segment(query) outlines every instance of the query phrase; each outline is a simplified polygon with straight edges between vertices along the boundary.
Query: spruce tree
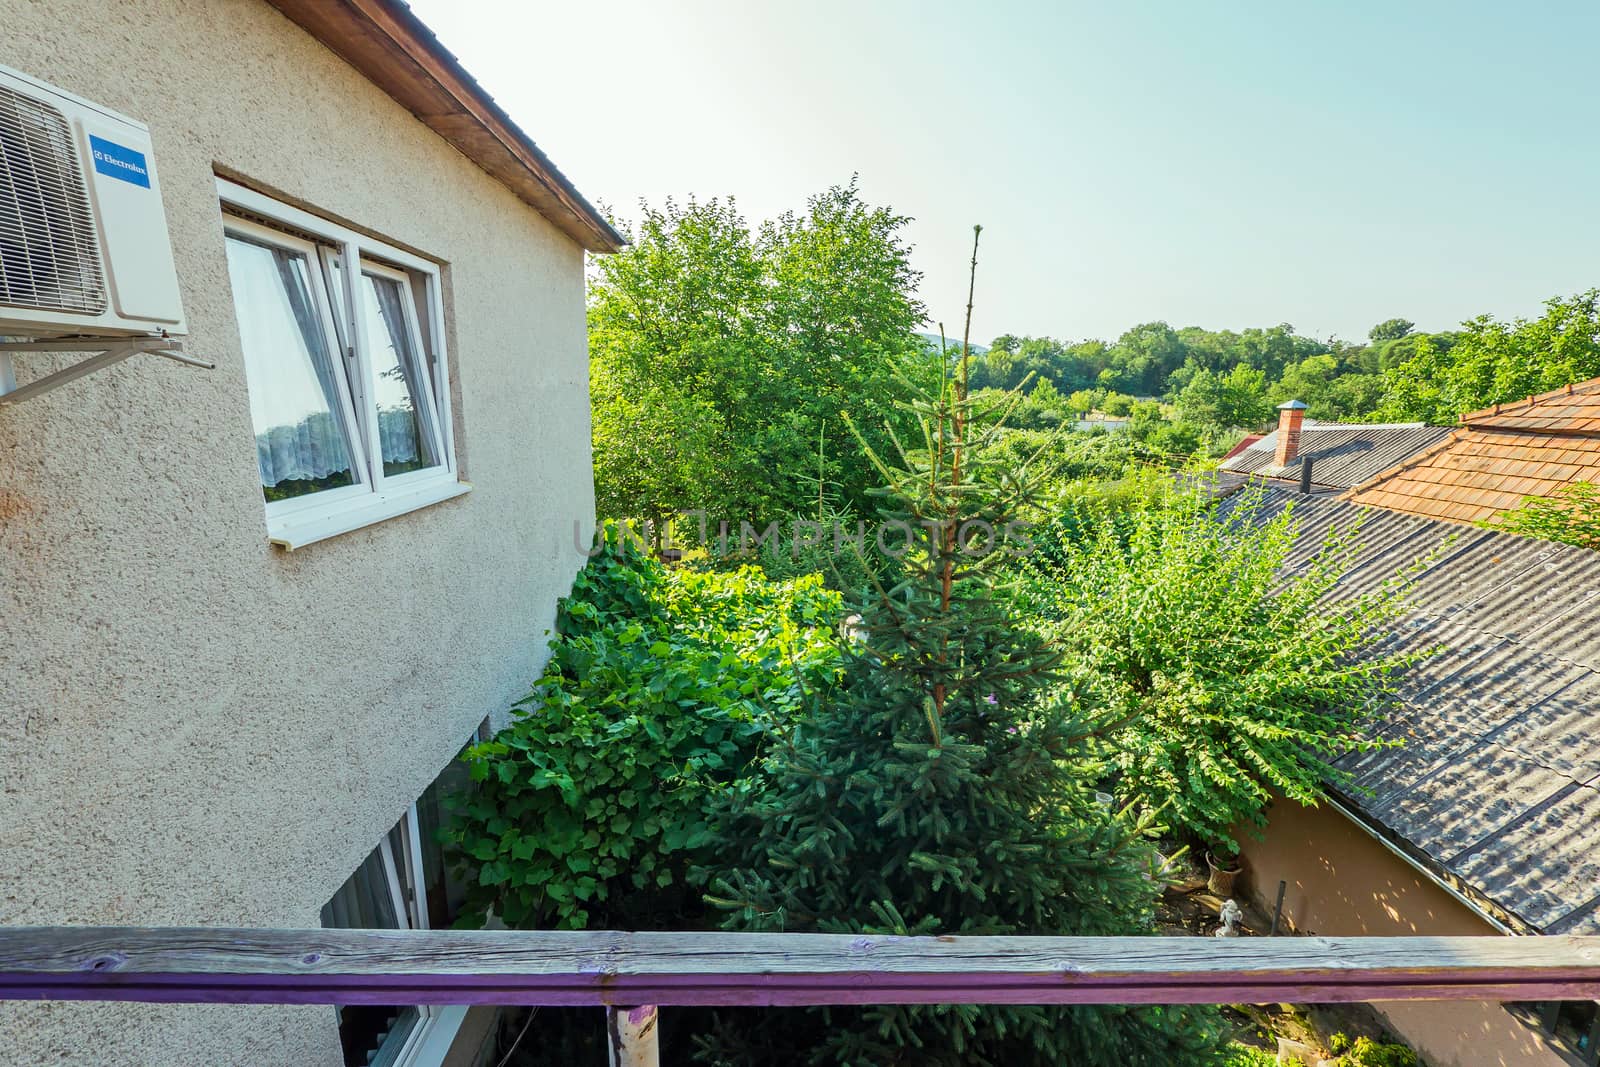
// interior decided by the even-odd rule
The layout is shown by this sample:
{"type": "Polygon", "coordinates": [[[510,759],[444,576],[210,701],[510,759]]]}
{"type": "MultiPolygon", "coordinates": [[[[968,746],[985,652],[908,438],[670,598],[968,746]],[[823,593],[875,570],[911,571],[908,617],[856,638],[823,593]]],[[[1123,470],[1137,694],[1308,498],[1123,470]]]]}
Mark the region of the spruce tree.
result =
{"type": "MultiPolygon", "coordinates": [[[[1104,935],[1149,933],[1157,888],[1142,828],[1097,802],[1087,745],[1094,729],[1058,687],[1057,654],[1012,616],[997,591],[1006,547],[996,542],[1036,490],[1030,467],[994,450],[1004,415],[967,397],[967,343],[957,362],[915,407],[921,440],[893,442],[893,455],[871,457],[883,479],[881,515],[891,547],[910,540],[899,582],[875,587],[860,607],[861,633],[839,688],[773,750],[765,790],[728,813],[725,855],[741,857],[737,866],[713,875],[708,900],[728,910],[728,929],[897,934],[1104,935]]],[[[1042,1065],[1188,1067],[1216,1061],[1218,1018],[1210,1009],[880,1006],[724,1013],[699,1050],[703,1062],[785,1064],[1042,1065]]]]}

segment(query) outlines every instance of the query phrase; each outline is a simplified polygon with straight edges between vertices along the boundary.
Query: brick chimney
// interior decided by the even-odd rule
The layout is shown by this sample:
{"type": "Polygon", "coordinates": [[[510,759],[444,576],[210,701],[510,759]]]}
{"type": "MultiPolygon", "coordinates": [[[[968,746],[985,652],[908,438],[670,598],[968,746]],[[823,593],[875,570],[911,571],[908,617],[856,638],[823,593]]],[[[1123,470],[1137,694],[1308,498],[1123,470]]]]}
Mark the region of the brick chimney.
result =
{"type": "Polygon", "coordinates": [[[1278,468],[1285,468],[1299,456],[1300,442],[1306,404],[1297,400],[1292,400],[1278,406],[1279,418],[1274,466],[1278,468]]]}

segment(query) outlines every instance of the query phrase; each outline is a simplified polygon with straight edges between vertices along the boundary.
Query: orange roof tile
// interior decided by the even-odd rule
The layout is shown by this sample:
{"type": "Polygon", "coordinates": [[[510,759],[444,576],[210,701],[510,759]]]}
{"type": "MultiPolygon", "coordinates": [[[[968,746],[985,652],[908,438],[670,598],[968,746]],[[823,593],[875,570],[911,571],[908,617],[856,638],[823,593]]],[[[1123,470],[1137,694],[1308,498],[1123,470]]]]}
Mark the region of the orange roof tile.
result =
{"type": "Polygon", "coordinates": [[[1462,415],[1459,420],[1465,425],[1493,425],[1507,428],[1558,429],[1581,432],[1600,432],[1600,377],[1568,386],[1518,402],[1498,405],[1462,415]],[[1598,424],[1590,425],[1592,419],[1598,424]]]}
{"type": "Polygon", "coordinates": [[[1527,496],[1552,497],[1576,481],[1600,482],[1600,382],[1599,378],[1512,403],[1462,415],[1460,427],[1443,442],[1345,493],[1342,499],[1413,515],[1468,523],[1477,522],[1518,507],[1527,496]]]}

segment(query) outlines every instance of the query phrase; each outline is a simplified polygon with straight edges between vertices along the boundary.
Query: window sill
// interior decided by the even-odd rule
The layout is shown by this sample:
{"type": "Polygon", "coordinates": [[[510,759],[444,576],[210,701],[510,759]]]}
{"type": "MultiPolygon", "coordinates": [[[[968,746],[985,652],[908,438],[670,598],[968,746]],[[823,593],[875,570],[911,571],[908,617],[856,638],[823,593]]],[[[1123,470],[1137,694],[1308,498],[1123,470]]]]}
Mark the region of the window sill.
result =
{"type": "Polygon", "coordinates": [[[443,479],[400,491],[346,498],[331,505],[326,509],[312,509],[282,516],[268,516],[268,541],[290,551],[444,501],[461,496],[471,491],[472,485],[452,479],[443,479]]]}

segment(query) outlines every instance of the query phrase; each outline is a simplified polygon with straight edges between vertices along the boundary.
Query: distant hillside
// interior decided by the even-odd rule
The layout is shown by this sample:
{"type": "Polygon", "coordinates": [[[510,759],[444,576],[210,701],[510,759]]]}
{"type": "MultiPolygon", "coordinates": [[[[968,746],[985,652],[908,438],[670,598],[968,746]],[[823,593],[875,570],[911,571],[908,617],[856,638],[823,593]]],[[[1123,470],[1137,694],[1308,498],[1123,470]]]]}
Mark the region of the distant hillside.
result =
{"type": "MultiPolygon", "coordinates": [[[[938,335],[924,332],[920,332],[917,336],[921,337],[937,350],[940,344],[940,339],[938,335]]],[[[959,336],[945,338],[945,343],[952,352],[959,352],[961,341],[959,336]]],[[[973,342],[969,345],[972,355],[983,355],[990,347],[973,342]]]]}

